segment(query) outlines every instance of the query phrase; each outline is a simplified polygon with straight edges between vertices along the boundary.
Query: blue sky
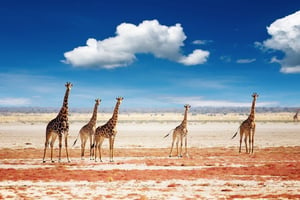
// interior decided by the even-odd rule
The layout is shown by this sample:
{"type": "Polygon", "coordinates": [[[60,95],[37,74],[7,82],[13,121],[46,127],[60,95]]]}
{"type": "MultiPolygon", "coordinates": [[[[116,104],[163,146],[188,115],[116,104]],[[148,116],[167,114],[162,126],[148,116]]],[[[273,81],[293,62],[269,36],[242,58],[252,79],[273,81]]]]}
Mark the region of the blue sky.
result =
{"type": "Polygon", "coordinates": [[[300,12],[300,1],[292,0],[279,1],[243,0],[207,0],[163,1],[159,0],[127,1],[82,1],[78,0],[66,1],[1,1],[0,12],[1,31],[0,36],[0,107],[20,106],[61,107],[65,89],[64,84],[69,80],[73,85],[69,101],[70,107],[93,107],[95,98],[102,98],[101,107],[112,107],[115,103],[115,97],[124,96],[123,108],[141,108],[180,108],[188,102],[192,107],[207,106],[249,106],[252,100],[251,95],[254,91],[260,95],[257,101],[258,106],[300,107],[300,12]]]}

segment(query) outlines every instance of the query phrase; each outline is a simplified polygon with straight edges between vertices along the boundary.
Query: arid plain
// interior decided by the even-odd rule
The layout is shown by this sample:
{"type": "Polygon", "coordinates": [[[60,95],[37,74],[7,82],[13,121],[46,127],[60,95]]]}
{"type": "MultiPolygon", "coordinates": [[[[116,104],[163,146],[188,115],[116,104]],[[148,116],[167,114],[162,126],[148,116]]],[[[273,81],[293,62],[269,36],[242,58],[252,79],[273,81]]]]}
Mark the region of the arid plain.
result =
{"type": "MultiPolygon", "coordinates": [[[[242,121],[247,118],[247,114],[230,113],[226,114],[188,114],[188,154],[182,158],[168,157],[172,137],[163,138],[167,133],[180,124],[183,118],[183,113],[128,113],[119,115],[118,132],[115,143],[115,162],[110,163],[108,156],[108,140],[103,143],[103,163],[98,163],[89,159],[87,149],[85,161],[80,159],[80,139],[74,147],[71,147],[78,134],[79,129],[90,119],[91,114],[71,113],[69,119],[70,123],[69,144],[71,163],[66,162],[65,147],[62,151],[62,162],[50,163],[50,150],[47,151],[47,163],[42,163],[43,150],[45,139],[45,129],[49,120],[56,117],[56,113],[39,114],[35,113],[6,113],[0,115],[0,198],[5,199],[169,199],[240,199],[244,198],[259,199],[263,198],[272,199],[291,199],[300,198],[300,124],[292,121],[293,113],[256,113],[256,122],[255,147],[253,156],[246,154],[244,143],[242,153],[238,154],[239,134],[235,139],[231,139],[242,121]]],[[[111,114],[98,113],[98,125],[102,125],[110,118],[111,114]]],[[[58,156],[58,141],[56,141],[54,157],[57,162],[58,156]]]]}

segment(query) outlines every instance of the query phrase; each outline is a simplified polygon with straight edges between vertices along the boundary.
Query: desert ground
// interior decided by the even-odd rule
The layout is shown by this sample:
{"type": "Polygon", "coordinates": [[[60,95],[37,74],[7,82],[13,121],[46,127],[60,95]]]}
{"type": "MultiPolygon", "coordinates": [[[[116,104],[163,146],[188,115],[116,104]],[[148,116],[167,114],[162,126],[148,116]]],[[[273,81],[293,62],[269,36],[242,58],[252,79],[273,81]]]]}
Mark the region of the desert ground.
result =
{"type": "MultiPolygon", "coordinates": [[[[73,142],[77,138],[79,129],[89,120],[91,114],[71,114],[70,119],[70,130],[68,139],[71,162],[67,162],[64,145],[62,151],[62,161],[58,163],[58,141],[56,141],[54,155],[55,163],[50,163],[50,149],[47,150],[46,163],[42,162],[43,151],[45,139],[45,129],[48,121],[54,118],[57,114],[0,114],[0,199],[263,199],[300,199],[300,123],[292,122],[293,113],[265,113],[257,114],[254,154],[246,154],[244,144],[242,144],[243,152],[238,154],[239,134],[235,139],[231,138],[247,115],[233,114],[205,115],[190,115],[188,126],[188,153],[181,158],[176,157],[176,148],[173,152],[174,156],[170,158],[169,153],[172,137],[162,138],[179,124],[183,117],[181,113],[120,114],[118,126],[118,132],[115,142],[115,153],[114,162],[109,162],[108,151],[108,143],[106,139],[103,146],[103,162],[97,162],[89,159],[89,153],[87,148],[84,161],[80,157],[80,140],[72,147],[73,142]]],[[[109,118],[111,114],[99,114],[98,119],[98,125],[102,124],[109,118]]]]}

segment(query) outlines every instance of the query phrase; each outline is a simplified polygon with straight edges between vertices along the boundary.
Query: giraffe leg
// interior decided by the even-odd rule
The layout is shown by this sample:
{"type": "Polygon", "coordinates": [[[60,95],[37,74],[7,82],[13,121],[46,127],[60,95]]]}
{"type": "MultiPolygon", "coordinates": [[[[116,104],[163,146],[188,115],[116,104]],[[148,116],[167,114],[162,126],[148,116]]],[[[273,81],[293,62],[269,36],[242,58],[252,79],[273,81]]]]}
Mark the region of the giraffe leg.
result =
{"type": "Polygon", "coordinates": [[[180,139],[180,144],[179,157],[182,157],[182,150],[183,142],[183,138],[181,134],[180,139]]]}
{"type": "Polygon", "coordinates": [[[69,158],[68,147],[68,131],[65,135],[65,145],[67,160],[69,162],[71,162],[69,158]]]}
{"type": "Polygon", "coordinates": [[[249,139],[249,154],[253,153],[252,152],[253,145],[251,144],[253,143],[252,136],[252,132],[250,132],[249,139]]]}
{"type": "Polygon", "coordinates": [[[112,162],[111,160],[111,156],[112,142],[112,137],[109,137],[109,158],[110,162],[112,162]]]}
{"type": "Polygon", "coordinates": [[[61,156],[62,142],[62,133],[60,133],[59,136],[59,161],[58,159],[59,163],[61,160],[61,156]]]}
{"type": "Polygon", "coordinates": [[[170,151],[169,156],[170,158],[172,156],[172,152],[175,140],[176,140],[175,134],[173,134],[173,138],[170,151]]]}
{"type": "Polygon", "coordinates": [[[92,145],[94,141],[93,140],[93,136],[91,133],[90,138],[90,160],[93,160],[94,154],[94,149],[92,145]]]}
{"type": "Polygon", "coordinates": [[[98,145],[99,157],[101,163],[102,161],[102,154],[101,156],[102,150],[102,144],[104,140],[104,137],[100,137],[100,140],[98,145]]]}
{"type": "Polygon", "coordinates": [[[254,142],[255,128],[256,128],[255,125],[252,131],[252,136],[251,141],[252,139],[251,143],[252,141],[251,145],[252,143],[252,149],[251,150],[253,155],[254,151],[254,142]]]}
{"type": "Polygon", "coordinates": [[[248,136],[249,135],[245,134],[244,142],[246,147],[246,153],[248,153],[248,147],[247,142],[248,144],[247,138],[248,140],[248,136]]]}
{"type": "Polygon", "coordinates": [[[253,131],[252,140],[252,147],[251,152],[253,155],[254,151],[254,133],[253,131]]]}
{"type": "Polygon", "coordinates": [[[185,137],[185,154],[188,158],[187,145],[187,134],[185,137]]]}
{"type": "Polygon", "coordinates": [[[179,157],[179,151],[178,146],[179,142],[179,138],[177,136],[176,143],[176,147],[177,155],[176,153],[177,157],[179,157]]]}
{"type": "Polygon", "coordinates": [[[84,158],[84,154],[86,142],[86,137],[82,134],[80,134],[81,140],[81,157],[82,161],[84,158]]]}
{"type": "Polygon", "coordinates": [[[53,148],[55,140],[56,140],[57,134],[52,134],[52,138],[50,143],[51,151],[51,162],[53,163],[54,162],[53,157],[53,148]]]}
{"type": "Polygon", "coordinates": [[[51,136],[52,135],[47,133],[46,136],[45,146],[44,149],[43,162],[43,163],[47,162],[45,160],[46,151],[49,145],[49,140],[51,136]]]}
{"type": "Polygon", "coordinates": [[[43,163],[47,162],[45,160],[46,150],[48,146],[49,142],[47,140],[45,143],[44,152],[43,159],[43,163]]]}
{"type": "Polygon", "coordinates": [[[93,147],[95,152],[94,157],[95,162],[97,162],[97,151],[99,147],[100,136],[98,135],[96,136],[95,134],[93,147]]]}
{"type": "Polygon", "coordinates": [[[83,141],[81,145],[81,160],[84,160],[84,154],[86,142],[87,141],[83,141]]]}
{"type": "Polygon", "coordinates": [[[109,138],[110,148],[110,162],[114,162],[113,159],[113,155],[114,141],[114,136],[113,136],[109,138]]]}
{"type": "Polygon", "coordinates": [[[94,159],[96,163],[97,161],[97,155],[98,145],[98,141],[99,141],[97,137],[97,140],[95,136],[95,140],[93,146],[95,150],[94,159]]]}
{"type": "Polygon", "coordinates": [[[250,155],[251,151],[251,146],[252,148],[251,141],[251,136],[252,138],[251,133],[251,129],[249,132],[249,145],[248,152],[250,155]]]}
{"type": "Polygon", "coordinates": [[[243,136],[244,131],[242,127],[240,127],[240,142],[239,149],[239,153],[241,153],[241,148],[243,136]]]}

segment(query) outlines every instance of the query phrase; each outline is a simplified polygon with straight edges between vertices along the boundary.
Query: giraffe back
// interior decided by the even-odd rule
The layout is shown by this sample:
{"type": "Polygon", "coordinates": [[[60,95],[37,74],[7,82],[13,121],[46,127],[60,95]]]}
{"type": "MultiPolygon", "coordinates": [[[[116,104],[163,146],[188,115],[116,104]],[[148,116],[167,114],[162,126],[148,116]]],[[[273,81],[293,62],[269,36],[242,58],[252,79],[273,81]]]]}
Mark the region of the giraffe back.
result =
{"type": "Polygon", "coordinates": [[[181,124],[174,129],[174,133],[177,137],[182,136],[180,137],[185,137],[186,136],[188,131],[187,132],[187,128],[188,127],[184,126],[184,124],[181,124]]]}
{"type": "Polygon", "coordinates": [[[243,122],[241,125],[241,127],[248,129],[253,129],[255,127],[255,123],[253,119],[250,117],[249,117],[244,121],[243,122]]]}
{"type": "Polygon", "coordinates": [[[116,98],[117,102],[114,109],[112,117],[111,117],[107,123],[102,126],[100,126],[96,129],[95,136],[100,136],[108,138],[116,135],[117,131],[116,129],[116,125],[118,120],[118,115],[119,107],[123,99],[123,97],[120,97],[116,98]]]}
{"type": "Polygon", "coordinates": [[[46,132],[54,132],[60,135],[60,134],[67,133],[69,131],[69,127],[68,118],[64,116],[58,115],[58,116],[49,122],[46,129],[46,132]]]}
{"type": "Polygon", "coordinates": [[[110,121],[108,122],[102,126],[100,126],[96,129],[95,134],[95,135],[107,138],[111,137],[116,135],[117,132],[115,126],[114,127],[112,122],[111,124],[110,121]]]}

